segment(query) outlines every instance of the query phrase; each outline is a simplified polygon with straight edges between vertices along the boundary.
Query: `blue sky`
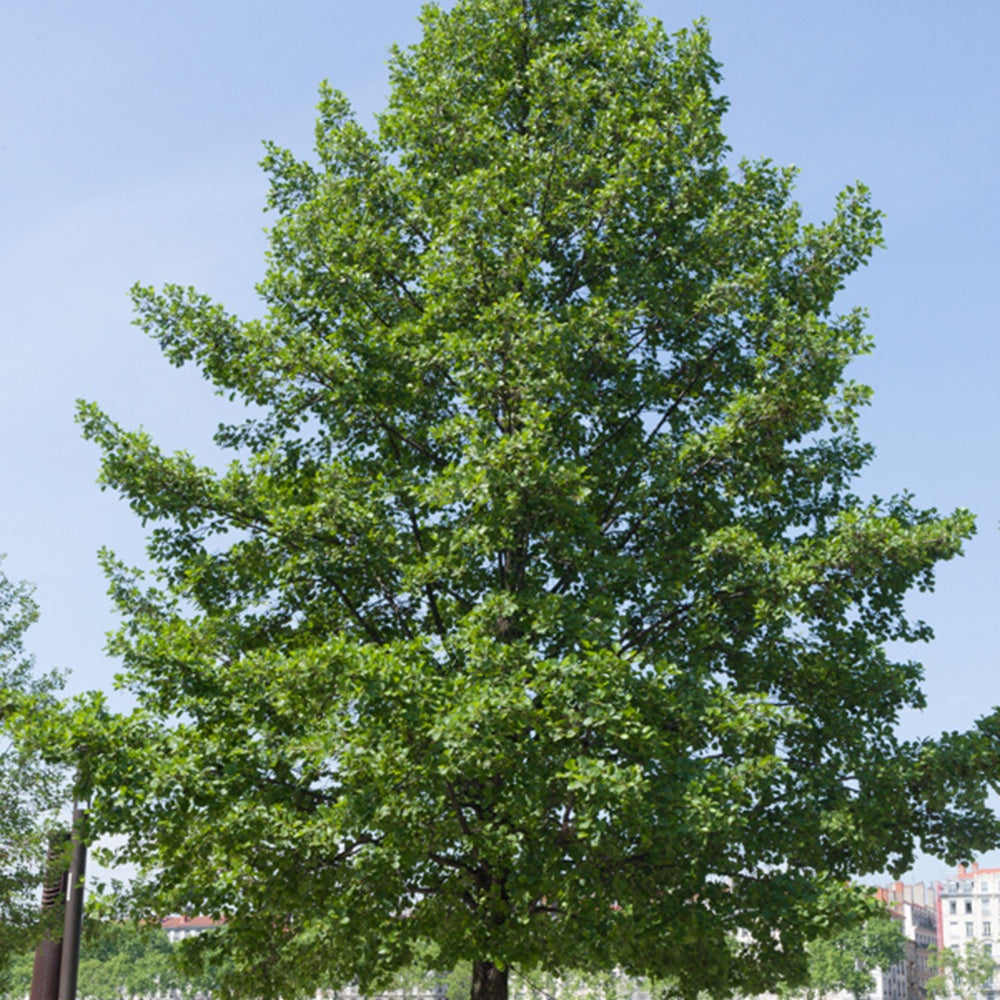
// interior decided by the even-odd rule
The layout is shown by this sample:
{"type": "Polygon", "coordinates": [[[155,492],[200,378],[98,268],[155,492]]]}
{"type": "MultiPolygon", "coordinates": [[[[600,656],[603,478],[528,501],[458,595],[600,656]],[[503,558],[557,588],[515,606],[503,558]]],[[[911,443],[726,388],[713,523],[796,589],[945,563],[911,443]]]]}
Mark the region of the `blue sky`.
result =
{"type": "MultiPolygon", "coordinates": [[[[385,100],[387,47],[416,40],[418,2],[262,1],[8,0],[0,6],[0,358],[0,468],[0,547],[8,576],[35,581],[43,618],[29,638],[40,665],[70,668],[72,690],[109,686],[115,667],[103,654],[103,634],[112,625],[95,551],[107,544],[129,559],[141,554],[142,531],[122,502],[96,489],[97,451],[81,440],[71,417],[76,397],[94,399],[125,425],[143,424],[165,445],[209,455],[209,438],[223,408],[193,372],[173,370],[131,325],[127,290],[133,282],[193,284],[244,315],[254,312],[253,283],[262,273],[264,183],[257,165],[263,138],[308,153],[317,86],[324,77],[348,94],[365,121],[385,100]]],[[[878,454],[861,488],[882,495],[909,488],[928,507],[968,506],[979,515],[979,532],[962,559],[943,568],[936,593],[911,602],[938,635],[919,655],[927,667],[928,709],[903,720],[908,736],[965,727],[999,700],[993,613],[1000,591],[1000,510],[995,440],[999,341],[996,332],[1000,72],[994,45],[1000,34],[1000,6],[991,0],[819,3],[800,0],[649,0],[644,10],[674,29],[708,17],[731,105],[727,128],[735,153],[801,167],[799,193],[807,218],[824,218],[839,188],[861,178],[886,214],[887,247],[843,294],[842,305],[867,305],[877,350],[853,371],[876,390],[862,427],[878,454]]],[[[916,875],[943,878],[944,866],[926,862],[916,875]]]]}

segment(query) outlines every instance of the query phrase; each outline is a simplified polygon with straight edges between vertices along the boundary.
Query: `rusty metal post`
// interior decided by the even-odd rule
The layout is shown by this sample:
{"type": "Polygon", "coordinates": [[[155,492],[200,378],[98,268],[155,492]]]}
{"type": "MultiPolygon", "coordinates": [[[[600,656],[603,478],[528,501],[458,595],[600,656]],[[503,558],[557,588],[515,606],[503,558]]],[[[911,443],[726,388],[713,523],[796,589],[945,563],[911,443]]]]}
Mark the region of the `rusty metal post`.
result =
{"type": "Polygon", "coordinates": [[[86,847],[83,837],[84,810],[75,805],[73,817],[72,852],[68,881],[68,887],[60,963],[58,1000],[75,1000],[76,995],[82,925],[86,852],[86,847]]]}
{"type": "Polygon", "coordinates": [[[44,937],[37,946],[34,960],[30,1000],[58,1000],[62,944],[59,935],[62,931],[68,879],[66,846],[69,836],[65,832],[54,836],[50,841],[47,859],[41,905],[41,911],[44,937]]]}

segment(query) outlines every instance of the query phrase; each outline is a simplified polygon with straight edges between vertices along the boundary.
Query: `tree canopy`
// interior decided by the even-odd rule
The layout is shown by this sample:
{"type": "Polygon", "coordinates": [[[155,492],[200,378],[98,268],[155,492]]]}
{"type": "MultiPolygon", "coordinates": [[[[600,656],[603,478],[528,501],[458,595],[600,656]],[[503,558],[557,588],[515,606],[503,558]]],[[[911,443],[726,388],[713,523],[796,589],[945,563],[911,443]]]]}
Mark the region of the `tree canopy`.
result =
{"type": "Polygon", "coordinates": [[[450,10],[426,6],[420,43],[392,54],[389,103],[369,133],[336,90],[322,89],[313,160],[267,147],[272,222],[261,317],[242,320],[193,288],[134,288],[137,321],[174,365],[195,364],[219,392],[249,407],[215,435],[232,464],[214,469],[117,424],[94,403],[80,404],[83,433],[103,450],[102,479],[150,526],[147,574],[104,556],[122,626],[110,641],[136,709],[116,716],[96,696],[80,708],[65,745],[88,744],[81,780],[94,832],[119,835],[117,858],[146,872],[134,898],[139,913],[202,912],[226,921],[198,947],[233,958],[237,988],[250,995],[288,995],[332,982],[378,983],[432,942],[441,969],[471,960],[476,998],[505,996],[507,968],[621,970],[671,979],[679,992],[754,992],[805,972],[803,944],[866,909],[849,875],[908,867],[916,846],[951,857],[996,840],[976,733],[903,743],[894,732],[900,709],[922,705],[920,665],[889,656],[886,643],[926,640],[929,628],[905,615],[906,592],[932,586],[934,565],[958,554],[975,527],[970,513],[922,510],[908,494],[865,500],[853,491],[872,453],[855,426],[869,390],[848,378],[848,363],[870,347],[860,310],[835,311],[836,293],[881,242],[879,215],[861,184],[842,191],[827,223],[805,223],[793,196],[794,170],[732,158],[720,123],[727,106],[703,25],[671,35],[627,0],[458,0],[450,10]]]}

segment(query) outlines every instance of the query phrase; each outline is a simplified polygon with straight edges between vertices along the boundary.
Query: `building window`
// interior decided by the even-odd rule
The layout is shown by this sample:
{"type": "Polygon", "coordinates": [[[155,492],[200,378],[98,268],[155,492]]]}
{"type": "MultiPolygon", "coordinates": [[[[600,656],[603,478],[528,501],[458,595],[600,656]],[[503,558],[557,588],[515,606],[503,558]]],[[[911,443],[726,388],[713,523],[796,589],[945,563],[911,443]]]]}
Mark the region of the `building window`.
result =
{"type": "Polygon", "coordinates": [[[965,935],[968,939],[974,937],[974,923],[970,921],[965,923],[965,935]]]}
{"type": "Polygon", "coordinates": [[[953,914],[957,914],[957,901],[953,900],[949,900],[949,913],[953,914]]]}
{"type": "Polygon", "coordinates": [[[990,913],[990,909],[991,905],[990,897],[984,897],[981,902],[981,909],[984,914],[990,913]]]}
{"type": "Polygon", "coordinates": [[[965,901],[965,914],[972,914],[972,901],[965,901]]]}
{"type": "Polygon", "coordinates": [[[984,937],[992,937],[991,926],[991,921],[984,921],[982,926],[984,927],[982,932],[984,937]]]}

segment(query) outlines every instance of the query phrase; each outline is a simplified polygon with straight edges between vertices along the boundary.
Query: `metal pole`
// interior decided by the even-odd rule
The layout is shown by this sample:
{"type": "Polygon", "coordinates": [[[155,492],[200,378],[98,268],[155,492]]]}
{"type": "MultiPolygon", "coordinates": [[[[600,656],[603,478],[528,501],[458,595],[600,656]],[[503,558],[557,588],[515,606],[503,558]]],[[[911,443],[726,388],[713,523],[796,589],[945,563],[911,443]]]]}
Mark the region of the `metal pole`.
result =
{"type": "Polygon", "coordinates": [[[58,994],[62,945],[61,938],[54,936],[62,926],[64,918],[62,910],[65,906],[68,877],[66,868],[68,836],[65,832],[52,837],[49,845],[42,896],[41,909],[44,936],[36,948],[30,994],[30,1000],[58,1000],[58,994]]]}
{"type": "Polygon", "coordinates": [[[58,1000],[75,1000],[76,994],[80,952],[86,858],[86,847],[83,837],[84,810],[75,805],[73,817],[72,850],[60,965],[58,1000]]]}

